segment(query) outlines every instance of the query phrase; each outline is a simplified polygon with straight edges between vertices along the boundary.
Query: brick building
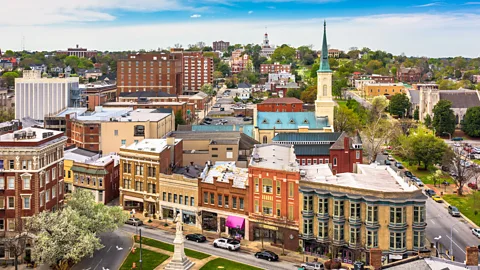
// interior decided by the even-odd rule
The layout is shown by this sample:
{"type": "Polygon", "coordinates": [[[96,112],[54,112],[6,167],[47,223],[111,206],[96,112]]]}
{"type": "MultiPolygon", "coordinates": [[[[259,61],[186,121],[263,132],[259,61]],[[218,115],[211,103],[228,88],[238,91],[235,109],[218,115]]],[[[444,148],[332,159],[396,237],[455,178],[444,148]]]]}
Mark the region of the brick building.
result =
{"type": "Polygon", "coordinates": [[[261,103],[257,105],[257,110],[260,112],[299,112],[303,111],[303,101],[300,100],[296,98],[270,98],[266,100],[265,100],[261,103]]]}
{"type": "Polygon", "coordinates": [[[248,184],[249,186],[248,196],[249,200],[248,208],[249,218],[249,237],[250,241],[263,239],[263,241],[269,241],[273,245],[282,246],[283,243],[285,248],[291,250],[297,250],[299,245],[298,231],[299,211],[299,199],[298,184],[300,177],[299,168],[294,151],[293,147],[282,145],[256,145],[248,168],[249,176],[248,184]]]}
{"type": "Polygon", "coordinates": [[[373,96],[383,96],[381,95],[388,96],[397,94],[401,94],[405,93],[405,87],[403,83],[367,83],[363,85],[363,89],[362,90],[364,95],[372,97],[373,96]]]}
{"type": "Polygon", "coordinates": [[[261,64],[260,67],[260,73],[263,74],[274,73],[278,73],[282,72],[289,73],[291,72],[291,65],[289,64],[285,64],[275,63],[273,64],[261,64]]]}
{"type": "Polygon", "coordinates": [[[298,163],[304,165],[329,164],[334,171],[338,173],[349,172],[353,172],[356,164],[361,164],[363,159],[363,150],[361,138],[358,134],[354,136],[350,137],[344,132],[341,133],[337,132],[335,133],[280,133],[273,138],[272,142],[281,145],[293,145],[298,163]]]}
{"type": "Polygon", "coordinates": [[[248,207],[248,187],[247,183],[248,179],[248,169],[235,167],[235,162],[217,162],[215,165],[207,164],[199,180],[198,186],[200,199],[198,203],[202,218],[202,226],[204,230],[216,232],[225,233],[231,237],[241,237],[249,240],[248,207]]]}
{"type": "Polygon", "coordinates": [[[75,48],[69,48],[65,51],[58,51],[55,53],[59,55],[76,56],[80,58],[83,57],[90,58],[96,56],[98,52],[94,50],[95,51],[90,51],[85,48],[82,48],[77,44],[75,48]]]}
{"type": "Polygon", "coordinates": [[[252,62],[248,54],[244,54],[244,50],[242,49],[238,49],[234,51],[233,50],[231,58],[230,63],[229,62],[231,68],[232,74],[236,74],[246,69],[252,69],[253,67],[252,62]]]}
{"type": "Polygon", "coordinates": [[[395,81],[393,76],[387,76],[374,74],[372,75],[371,76],[371,80],[375,81],[377,83],[394,83],[395,81]]]}
{"type": "Polygon", "coordinates": [[[139,53],[137,54],[129,54],[126,59],[119,59],[117,62],[117,97],[122,92],[134,92],[151,90],[164,92],[178,95],[182,94],[183,88],[183,81],[182,59],[174,54],[164,53],[139,53]]]}
{"type": "Polygon", "coordinates": [[[53,131],[37,128],[28,128],[9,133],[0,135],[0,231],[5,231],[6,235],[10,234],[15,235],[22,231],[24,224],[24,217],[29,217],[44,211],[53,211],[60,208],[63,204],[64,197],[63,186],[63,149],[67,140],[62,132],[53,131]]]}
{"type": "Polygon", "coordinates": [[[213,47],[213,51],[219,51],[223,52],[227,51],[229,46],[230,46],[230,42],[222,41],[222,40],[220,41],[214,41],[213,44],[212,49],[213,47]]]}
{"type": "Polygon", "coordinates": [[[412,83],[419,82],[421,81],[422,73],[420,68],[408,68],[400,67],[397,71],[397,80],[400,82],[412,83]]]}
{"type": "Polygon", "coordinates": [[[182,64],[183,90],[180,94],[185,93],[196,93],[200,91],[201,87],[205,84],[213,84],[213,76],[214,68],[213,57],[208,57],[204,56],[202,52],[190,52],[181,50],[183,51],[173,51],[173,55],[177,58],[181,60],[182,64]]]}

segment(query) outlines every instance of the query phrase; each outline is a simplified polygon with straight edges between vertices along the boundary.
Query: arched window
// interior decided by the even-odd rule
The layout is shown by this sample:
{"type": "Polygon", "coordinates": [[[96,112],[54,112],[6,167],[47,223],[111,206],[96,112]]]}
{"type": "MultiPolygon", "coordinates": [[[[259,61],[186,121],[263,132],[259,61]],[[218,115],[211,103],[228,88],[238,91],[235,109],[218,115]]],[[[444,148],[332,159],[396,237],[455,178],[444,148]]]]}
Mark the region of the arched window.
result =
{"type": "Polygon", "coordinates": [[[335,156],[333,159],[333,166],[337,166],[337,159],[335,156]]]}
{"type": "Polygon", "coordinates": [[[263,136],[263,143],[266,144],[268,139],[267,140],[267,136],[263,136]]]}
{"type": "Polygon", "coordinates": [[[324,85],[323,88],[323,96],[327,96],[327,85],[324,85]]]}

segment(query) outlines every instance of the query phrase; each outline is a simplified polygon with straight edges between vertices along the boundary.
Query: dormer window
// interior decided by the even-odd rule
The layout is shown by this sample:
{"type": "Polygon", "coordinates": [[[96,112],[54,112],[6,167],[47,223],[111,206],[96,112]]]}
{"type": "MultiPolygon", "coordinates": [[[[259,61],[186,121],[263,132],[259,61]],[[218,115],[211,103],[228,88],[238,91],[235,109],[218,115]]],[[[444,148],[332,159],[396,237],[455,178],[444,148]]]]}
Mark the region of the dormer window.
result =
{"type": "Polygon", "coordinates": [[[291,124],[295,124],[295,122],[292,118],[289,123],[291,124]]]}
{"type": "Polygon", "coordinates": [[[309,124],[308,120],[306,118],[303,122],[303,124],[309,124]]]}
{"type": "Polygon", "coordinates": [[[268,122],[265,118],[262,122],[262,124],[268,124],[268,122]]]}
{"type": "Polygon", "coordinates": [[[276,124],[281,124],[281,121],[278,119],[277,118],[276,124]]]}

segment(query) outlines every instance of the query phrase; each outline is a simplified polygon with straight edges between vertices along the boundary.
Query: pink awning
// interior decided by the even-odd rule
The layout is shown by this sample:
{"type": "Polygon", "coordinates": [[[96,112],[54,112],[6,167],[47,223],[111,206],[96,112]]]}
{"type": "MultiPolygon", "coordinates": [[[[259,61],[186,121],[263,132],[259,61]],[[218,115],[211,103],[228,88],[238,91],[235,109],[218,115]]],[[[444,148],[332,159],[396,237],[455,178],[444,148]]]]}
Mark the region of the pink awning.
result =
{"type": "Polygon", "coordinates": [[[232,228],[243,229],[245,224],[245,219],[240,217],[232,216],[228,216],[226,221],[226,225],[227,227],[232,228]]]}

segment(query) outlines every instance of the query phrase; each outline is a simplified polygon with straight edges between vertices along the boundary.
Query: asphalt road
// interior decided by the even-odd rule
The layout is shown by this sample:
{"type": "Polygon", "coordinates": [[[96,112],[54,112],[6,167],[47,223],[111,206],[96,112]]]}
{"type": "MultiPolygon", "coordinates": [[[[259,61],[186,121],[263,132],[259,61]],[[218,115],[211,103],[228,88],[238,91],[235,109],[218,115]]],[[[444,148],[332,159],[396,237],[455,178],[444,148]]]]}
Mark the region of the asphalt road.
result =
{"type": "MultiPolygon", "coordinates": [[[[193,250],[217,256],[234,261],[265,269],[286,270],[299,269],[292,263],[283,261],[277,262],[269,262],[265,260],[257,259],[250,253],[244,250],[236,251],[229,251],[224,249],[214,248],[211,242],[199,243],[188,241],[185,242],[185,247],[193,250]]],[[[168,243],[172,243],[175,235],[169,232],[166,232],[162,230],[145,226],[142,226],[142,236],[168,243]]],[[[135,227],[128,225],[126,225],[121,228],[122,231],[134,234],[135,232],[135,227]]]]}
{"type": "Polygon", "coordinates": [[[125,232],[120,230],[115,231],[110,233],[105,233],[100,235],[101,241],[104,246],[101,250],[96,251],[92,258],[86,258],[81,261],[72,268],[74,270],[115,270],[119,269],[124,259],[128,254],[129,251],[133,244],[131,234],[125,232]]]}

